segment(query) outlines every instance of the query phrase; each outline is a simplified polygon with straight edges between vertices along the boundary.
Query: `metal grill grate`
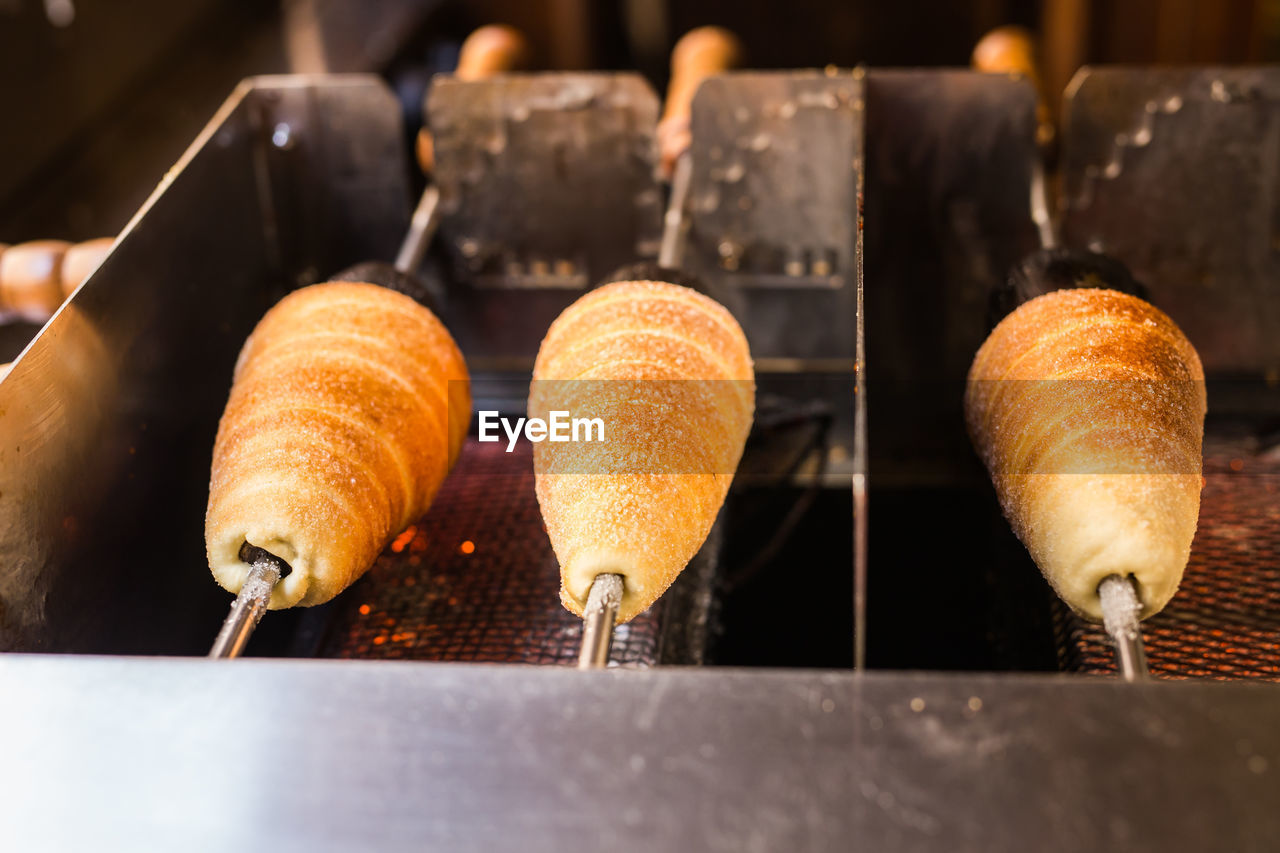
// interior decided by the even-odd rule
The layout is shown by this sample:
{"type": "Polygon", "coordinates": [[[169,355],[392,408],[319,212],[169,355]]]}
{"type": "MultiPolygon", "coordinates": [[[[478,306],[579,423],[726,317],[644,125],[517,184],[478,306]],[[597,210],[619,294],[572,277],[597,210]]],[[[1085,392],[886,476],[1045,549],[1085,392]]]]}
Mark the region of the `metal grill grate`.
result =
{"type": "MultiPolygon", "coordinates": [[[[1206,440],[1203,488],[1199,521],[1191,555],[1180,589],[1165,610],[1142,624],[1151,671],[1158,677],[1280,680],[1280,452],[1258,453],[1250,440],[1214,438],[1206,440]]],[[[1062,607],[1057,619],[1064,668],[1088,672],[1114,672],[1112,648],[1100,626],[1083,621],[1062,607]]]]}
{"type": "MultiPolygon", "coordinates": [[[[576,663],[582,622],[559,604],[559,568],[545,531],[535,495],[532,454],[527,443],[506,454],[503,444],[469,441],[427,516],[392,543],[367,574],[342,597],[344,605],[333,617],[321,649],[322,656],[342,657],[547,664],[576,663]]],[[[659,656],[662,601],[616,631],[611,660],[620,665],[653,665],[659,656]]]]}

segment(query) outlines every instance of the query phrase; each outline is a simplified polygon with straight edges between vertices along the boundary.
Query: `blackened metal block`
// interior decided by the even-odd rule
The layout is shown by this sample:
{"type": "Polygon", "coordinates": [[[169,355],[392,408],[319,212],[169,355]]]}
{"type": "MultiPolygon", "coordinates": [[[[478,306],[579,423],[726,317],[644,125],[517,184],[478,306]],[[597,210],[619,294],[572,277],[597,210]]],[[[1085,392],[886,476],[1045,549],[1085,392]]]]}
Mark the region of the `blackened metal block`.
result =
{"type": "Polygon", "coordinates": [[[1280,369],[1280,153],[1280,67],[1164,69],[1114,67],[1081,69],[1068,89],[1063,119],[1061,208],[1065,243],[1107,253],[1126,264],[1149,290],[1152,299],[1186,331],[1210,375],[1275,375],[1280,369]]]}
{"type": "Polygon", "coordinates": [[[662,219],[662,192],[654,172],[658,101],[652,89],[637,74],[511,74],[478,82],[439,77],[431,89],[427,110],[437,158],[434,179],[441,190],[441,239],[452,269],[448,314],[454,318],[460,345],[477,366],[532,362],[543,333],[560,311],[600,279],[622,265],[656,257],[662,219]]]}
{"type": "Polygon", "coordinates": [[[858,256],[858,191],[862,157],[863,71],[815,71],[734,73],[710,78],[702,84],[692,104],[692,175],[690,197],[689,266],[742,321],[756,360],[783,360],[845,362],[850,370],[855,356],[856,286],[858,256]]]}

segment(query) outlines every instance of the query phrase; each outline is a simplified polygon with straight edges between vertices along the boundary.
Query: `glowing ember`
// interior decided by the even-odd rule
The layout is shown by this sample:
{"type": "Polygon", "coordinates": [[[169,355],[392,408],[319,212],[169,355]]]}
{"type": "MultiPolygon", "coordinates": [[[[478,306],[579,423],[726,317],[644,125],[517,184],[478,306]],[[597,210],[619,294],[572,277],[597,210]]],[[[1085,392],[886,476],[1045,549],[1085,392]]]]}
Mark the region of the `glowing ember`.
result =
{"type": "Polygon", "coordinates": [[[411,525],[395,538],[390,546],[391,551],[395,553],[401,553],[414,538],[417,532],[416,526],[411,525]]]}

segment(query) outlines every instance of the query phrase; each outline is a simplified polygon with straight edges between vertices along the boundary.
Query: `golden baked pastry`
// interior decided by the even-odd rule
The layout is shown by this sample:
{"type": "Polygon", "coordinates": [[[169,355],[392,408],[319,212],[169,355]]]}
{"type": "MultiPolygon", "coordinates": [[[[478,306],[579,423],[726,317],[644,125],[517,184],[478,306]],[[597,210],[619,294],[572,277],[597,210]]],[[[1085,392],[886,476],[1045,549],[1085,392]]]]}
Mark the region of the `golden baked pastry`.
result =
{"type": "Polygon", "coordinates": [[[269,608],[316,605],[331,599],[365,572],[392,537],[425,513],[462,447],[470,415],[469,379],[463,359],[448,331],[429,310],[405,296],[373,284],[344,282],[313,285],[290,294],[265,315],[241,350],[229,399],[215,441],[206,525],[207,556],[215,579],[229,591],[238,592],[250,567],[239,556],[246,541],[284,560],[292,570],[275,586],[269,608]]]}
{"type": "Polygon", "coordinates": [[[606,285],[577,300],[554,322],[541,345],[535,367],[529,414],[540,417],[557,410],[600,418],[605,428],[604,442],[539,443],[535,446],[536,492],[548,533],[561,566],[561,599],[568,609],[581,615],[594,578],[611,572],[623,577],[623,596],[618,619],[624,623],[645,610],[666,590],[704,542],[724,500],[750,429],[754,411],[754,373],[746,339],[730,312],[711,299],[684,287],[644,280],[606,285]]]}
{"type": "Polygon", "coordinates": [[[1067,289],[1034,298],[1003,319],[979,350],[968,375],[965,405],[969,433],[992,478],[1007,518],[1054,589],[1076,611],[1097,621],[1103,617],[1097,587],[1109,575],[1134,578],[1145,617],[1161,610],[1175,593],[1186,564],[1197,523],[1201,482],[1201,457],[1206,401],[1203,370],[1195,349],[1169,317],[1141,299],[1106,289],[1067,289]]]}

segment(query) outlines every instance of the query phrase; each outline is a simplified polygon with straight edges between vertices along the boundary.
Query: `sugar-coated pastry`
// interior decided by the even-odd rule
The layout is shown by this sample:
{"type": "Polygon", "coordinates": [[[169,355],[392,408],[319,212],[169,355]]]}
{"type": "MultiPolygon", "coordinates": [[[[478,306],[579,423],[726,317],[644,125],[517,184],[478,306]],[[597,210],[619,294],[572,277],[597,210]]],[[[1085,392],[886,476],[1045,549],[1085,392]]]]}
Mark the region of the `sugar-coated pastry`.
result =
{"type": "Polygon", "coordinates": [[[561,598],[566,607],[580,616],[595,576],[610,573],[622,575],[624,592],[618,619],[624,623],[645,610],[667,589],[704,542],[724,500],[750,429],[754,411],[754,373],[746,339],[734,318],[718,302],[687,288],[658,281],[611,283],[584,296],[560,314],[542,342],[535,367],[529,413],[539,416],[558,410],[601,418],[606,441],[535,444],[536,494],[561,570],[561,598]]]}
{"type": "Polygon", "coordinates": [[[1140,298],[1104,289],[1070,289],[1049,293],[1026,302],[1001,322],[978,351],[969,375],[964,406],[971,440],[989,470],[1007,518],[1054,589],[1076,611],[1097,621],[1102,619],[1098,585],[1112,574],[1135,579],[1145,618],[1163,608],[1176,591],[1189,556],[1198,517],[1201,482],[1201,457],[1206,401],[1203,370],[1195,349],[1170,318],[1140,298]]]}
{"type": "Polygon", "coordinates": [[[241,350],[230,395],[215,441],[206,525],[209,564],[218,583],[237,593],[250,567],[239,558],[246,541],[286,561],[291,571],[277,584],[269,604],[272,609],[327,602],[363,574],[391,538],[425,513],[462,447],[470,415],[469,379],[462,356],[446,329],[429,310],[406,296],[372,284],[343,282],[314,285],[291,293],[264,316],[241,350]]]}

